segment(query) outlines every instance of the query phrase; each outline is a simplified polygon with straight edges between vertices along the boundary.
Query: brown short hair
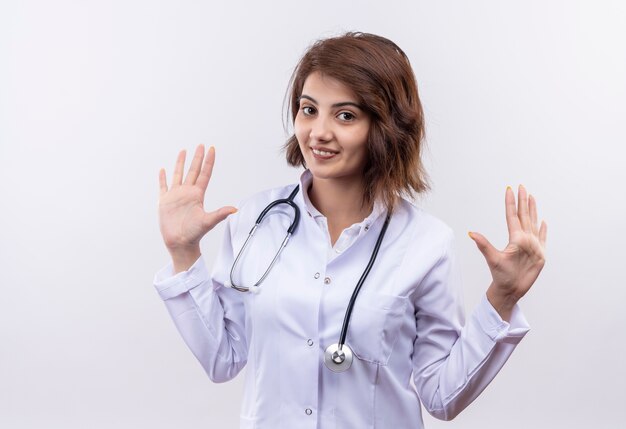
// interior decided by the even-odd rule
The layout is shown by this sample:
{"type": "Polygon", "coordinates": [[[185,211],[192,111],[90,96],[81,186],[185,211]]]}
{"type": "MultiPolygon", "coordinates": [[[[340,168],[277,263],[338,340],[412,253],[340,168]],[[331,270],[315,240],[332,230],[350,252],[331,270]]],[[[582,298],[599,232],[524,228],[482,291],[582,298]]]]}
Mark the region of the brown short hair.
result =
{"type": "MultiPolygon", "coordinates": [[[[365,186],[364,202],[369,203],[380,197],[388,209],[393,210],[397,195],[404,195],[412,198],[429,189],[428,180],[420,155],[424,139],[424,117],[414,74],[407,56],[395,43],[381,36],[358,32],[350,32],[343,35],[316,41],[306,52],[297,65],[292,75],[287,96],[292,122],[296,118],[299,108],[299,100],[306,78],[314,71],[338,80],[353,90],[365,110],[372,118],[368,138],[368,157],[364,172],[365,186]]],[[[284,146],[287,162],[293,166],[306,166],[295,135],[291,135],[284,146]]]]}

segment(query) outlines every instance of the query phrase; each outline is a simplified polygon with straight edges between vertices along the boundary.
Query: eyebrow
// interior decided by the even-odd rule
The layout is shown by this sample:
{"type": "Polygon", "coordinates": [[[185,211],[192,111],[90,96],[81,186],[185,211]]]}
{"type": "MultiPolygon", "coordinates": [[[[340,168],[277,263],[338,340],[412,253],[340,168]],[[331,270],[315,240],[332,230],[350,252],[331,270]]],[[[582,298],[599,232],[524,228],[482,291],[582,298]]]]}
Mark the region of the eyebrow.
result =
{"type": "MultiPolygon", "coordinates": [[[[364,110],[362,106],[357,103],[349,101],[344,102],[334,103],[331,107],[335,108],[340,107],[349,106],[353,106],[361,110],[364,110]]],[[[298,103],[299,103],[301,99],[307,99],[317,105],[318,103],[315,99],[307,95],[302,94],[298,99],[298,103]]]]}

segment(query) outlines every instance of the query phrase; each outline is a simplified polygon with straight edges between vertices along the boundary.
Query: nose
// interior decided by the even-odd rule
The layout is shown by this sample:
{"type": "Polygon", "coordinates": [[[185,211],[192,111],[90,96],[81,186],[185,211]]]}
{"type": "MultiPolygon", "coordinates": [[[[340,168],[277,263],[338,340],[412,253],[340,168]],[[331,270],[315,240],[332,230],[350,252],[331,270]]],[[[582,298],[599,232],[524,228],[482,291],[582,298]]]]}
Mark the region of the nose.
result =
{"type": "Polygon", "coordinates": [[[312,121],[311,125],[310,136],[311,140],[316,141],[323,142],[332,140],[332,129],[331,124],[328,123],[328,120],[320,115],[312,121]]]}

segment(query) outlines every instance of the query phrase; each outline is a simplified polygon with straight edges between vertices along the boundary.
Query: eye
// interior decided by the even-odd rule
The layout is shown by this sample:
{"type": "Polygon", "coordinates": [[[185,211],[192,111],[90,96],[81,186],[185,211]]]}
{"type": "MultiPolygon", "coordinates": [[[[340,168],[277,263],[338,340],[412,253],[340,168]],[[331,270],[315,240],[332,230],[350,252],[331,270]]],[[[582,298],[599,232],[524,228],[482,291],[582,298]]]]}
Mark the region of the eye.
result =
{"type": "Polygon", "coordinates": [[[304,115],[306,116],[310,116],[315,114],[315,108],[314,108],[310,106],[303,106],[301,109],[304,115]]]}
{"type": "Polygon", "coordinates": [[[340,112],[338,116],[340,120],[347,122],[351,121],[355,119],[355,115],[350,112],[340,112]]]}

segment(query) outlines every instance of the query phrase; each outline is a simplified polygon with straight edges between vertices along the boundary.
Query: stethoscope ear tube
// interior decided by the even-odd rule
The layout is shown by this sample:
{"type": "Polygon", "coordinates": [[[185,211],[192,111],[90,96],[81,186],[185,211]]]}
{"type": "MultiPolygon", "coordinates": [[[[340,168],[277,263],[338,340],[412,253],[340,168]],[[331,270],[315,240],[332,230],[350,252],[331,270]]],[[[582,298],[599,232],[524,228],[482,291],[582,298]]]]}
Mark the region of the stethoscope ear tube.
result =
{"type": "Polygon", "coordinates": [[[287,204],[291,206],[294,210],[294,218],[288,230],[288,234],[292,235],[297,227],[300,217],[300,213],[299,209],[295,203],[291,198],[285,199],[280,199],[272,202],[263,210],[259,216],[256,221],[255,226],[257,226],[261,223],[263,219],[270,210],[277,205],[282,204],[287,204]]]}
{"type": "Polygon", "coordinates": [[[258,217],[254,225],[250,231],[231,268],[230,275],[230,287],[241,292],[248,292],[252,290],[258,293],[258,287],[267,276],[278,259],[280,254],[287,244],[291,236],[296,229],[300,219],[300,213],[299,209],[293,200],[299,189],[299,185],[296,186],[287,199],[282,199],[276,200],[269,204],[261,213],[258,217]],[[237,265],[242,255],[255,233],[258,227],[268,212],[274,207],[280,204],[289,204],[294,210],[294,218],[280,247],[270,264],[262,276],[254,285],[249,287],[245,286],[240,286],[235,283],[233,276],[237,265]]]}

